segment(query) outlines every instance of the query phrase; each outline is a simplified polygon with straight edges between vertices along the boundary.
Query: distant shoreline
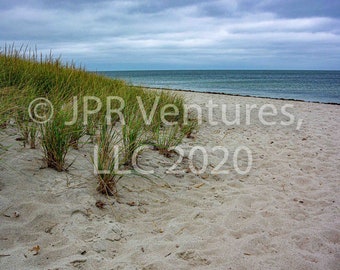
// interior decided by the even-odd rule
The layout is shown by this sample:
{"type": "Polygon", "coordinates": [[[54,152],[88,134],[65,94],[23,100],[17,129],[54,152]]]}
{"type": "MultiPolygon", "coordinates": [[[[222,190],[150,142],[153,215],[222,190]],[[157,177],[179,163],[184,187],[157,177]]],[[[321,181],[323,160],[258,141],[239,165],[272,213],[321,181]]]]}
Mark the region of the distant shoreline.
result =
{"type": "Polygon", "coordinates": [[[146,89],[151,89],[168,91],[185,92],[198,93],[207,94],[222,95],[227,96],[246,97],[262,99],[281,100],[290,101],[319,104],[336,105],[340,105],[340,103],[332,102],[331,102],[309,101],[297,99],[281,98],[269,97],[255,96],[249,95],[233,94],[220,92],[204,91],[185,90],[181,89],[163,88],[145,86],[137,85],[132,85],[134,86],[146,89]]]}

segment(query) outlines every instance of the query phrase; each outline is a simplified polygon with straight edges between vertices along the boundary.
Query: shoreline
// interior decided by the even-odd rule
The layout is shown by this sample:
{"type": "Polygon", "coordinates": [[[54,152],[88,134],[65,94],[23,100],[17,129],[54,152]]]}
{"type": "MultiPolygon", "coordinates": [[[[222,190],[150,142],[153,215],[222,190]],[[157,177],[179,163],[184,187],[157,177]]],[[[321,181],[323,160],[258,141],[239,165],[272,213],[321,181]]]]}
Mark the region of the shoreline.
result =
{"type": "Polygon", "coordinates": [[[147,89],[161,90],[168,91],[181,92],[196,93],[207,94],[220,95],[227,96],[240,97],[244,97],[260,99],[278,100],[285,101],[291,101],[316,104],[336,105],[340,105],[340,103],[332,102],[309,101],[306,100],[294,99],[283,98],[265,97],[248,95],[234,94],[218,92],[205,91],[201,92],[202,91],[189,90],[177,89],[167,88],[163,88],[144,86],[137,85],[133,85],[131,86],[147,89]]]}

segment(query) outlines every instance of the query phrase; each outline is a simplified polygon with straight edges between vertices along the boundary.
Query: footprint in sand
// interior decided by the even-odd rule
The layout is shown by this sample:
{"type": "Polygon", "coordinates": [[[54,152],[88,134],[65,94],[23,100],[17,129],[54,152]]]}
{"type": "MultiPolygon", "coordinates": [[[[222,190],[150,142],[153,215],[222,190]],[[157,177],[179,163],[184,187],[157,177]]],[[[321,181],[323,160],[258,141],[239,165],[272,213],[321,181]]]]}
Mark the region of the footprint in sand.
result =
{"type": "Polygon", "coordinates": [[[196,252],[192,250],[188,250],[188,251],[179,252],[176,254],[178,258],[185,260],[189,262],[189,264],[197,266],[200,265],[208,265],[211,263],[208,259],[204,258],[203,258],[196,253],[196,252]]]}

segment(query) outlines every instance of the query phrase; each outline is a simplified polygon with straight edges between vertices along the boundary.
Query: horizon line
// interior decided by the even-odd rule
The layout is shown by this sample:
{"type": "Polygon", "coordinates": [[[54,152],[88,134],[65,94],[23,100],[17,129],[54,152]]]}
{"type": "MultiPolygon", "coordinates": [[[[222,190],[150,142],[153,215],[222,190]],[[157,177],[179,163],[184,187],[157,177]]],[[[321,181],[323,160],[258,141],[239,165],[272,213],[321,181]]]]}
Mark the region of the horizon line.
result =
{"type": "Polygon", "coordinates": [[[90,72],[127,72],[146,71],[340,71],[340,69],[126,69],[122,70],[114,69],[112,70],[87,70],[90,72]]]}

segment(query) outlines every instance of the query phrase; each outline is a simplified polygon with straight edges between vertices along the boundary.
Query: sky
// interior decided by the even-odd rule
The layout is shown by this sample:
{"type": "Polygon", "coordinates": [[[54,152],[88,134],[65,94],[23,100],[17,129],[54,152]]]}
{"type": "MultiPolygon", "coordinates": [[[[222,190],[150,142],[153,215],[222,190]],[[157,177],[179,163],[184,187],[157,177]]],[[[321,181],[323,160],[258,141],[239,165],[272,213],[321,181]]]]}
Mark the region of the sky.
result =
{"type": "Polygon", "coordinates": [[[222,69],[307,69],[340,70],[340,0],[208,0],[204,1],[182,0],[142,0],[138,1],[120,0],[103,1],[77,0],[0,0],[0,48],[13,43],[18,47],[23,44],[37,49],[44,54],[48,54],[52,50],[53,55],[67,61],[72,60],[90,70],[121,70],[222,69]]]}

